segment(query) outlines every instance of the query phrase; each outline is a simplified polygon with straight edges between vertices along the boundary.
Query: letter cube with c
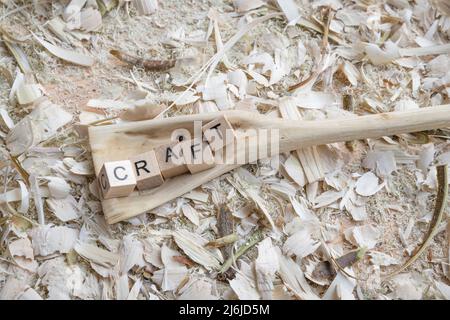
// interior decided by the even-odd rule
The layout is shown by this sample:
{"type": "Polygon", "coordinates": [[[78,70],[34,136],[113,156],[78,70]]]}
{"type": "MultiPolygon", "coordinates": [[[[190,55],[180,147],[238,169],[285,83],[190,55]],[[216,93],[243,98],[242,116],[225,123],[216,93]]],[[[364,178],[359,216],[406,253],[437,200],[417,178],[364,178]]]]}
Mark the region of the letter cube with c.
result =
{"type": "Polygon", "coordinates": [[[136,180],[131,163],[128,159],[123,161],[119,161],[105,162],[102,167],[99,174],[98,178],[98,182],[102,195],[104,199],[108,199],[118,197],[123,197],[127,196],[132,193],[136,185],[136,180]]]}

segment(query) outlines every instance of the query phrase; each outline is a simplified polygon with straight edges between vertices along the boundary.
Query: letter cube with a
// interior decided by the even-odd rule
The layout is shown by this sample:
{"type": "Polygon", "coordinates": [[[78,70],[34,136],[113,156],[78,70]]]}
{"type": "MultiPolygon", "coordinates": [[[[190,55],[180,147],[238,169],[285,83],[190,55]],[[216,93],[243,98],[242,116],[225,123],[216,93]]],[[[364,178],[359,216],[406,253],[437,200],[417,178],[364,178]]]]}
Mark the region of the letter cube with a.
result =
{"type": "Polygon", "coordinates": [[[161,171],[163,178],[166,179],[188,172],[188,169],[185,163],[183,155],[182,146],[182,142],[175,141],[158,147],[154,149],[159,167],[161,171]]]}

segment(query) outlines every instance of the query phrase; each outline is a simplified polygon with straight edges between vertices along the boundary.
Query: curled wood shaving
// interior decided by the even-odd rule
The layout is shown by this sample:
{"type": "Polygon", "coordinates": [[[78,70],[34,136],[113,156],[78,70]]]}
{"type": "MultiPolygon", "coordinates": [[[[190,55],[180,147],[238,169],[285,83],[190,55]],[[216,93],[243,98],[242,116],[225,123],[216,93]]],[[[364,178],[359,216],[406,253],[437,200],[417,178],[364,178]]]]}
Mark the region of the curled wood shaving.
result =
{"type": "Polygon", "coordinates": [[[94,245],[77,241],[74,246],[75,251],[82,257],[89,261],[90,261],[99,265],[107,268],[114,267],[119,261],[120,256],[117,254],[98,247],[94,245]]]}
{"type": "Polygon", "coordinates": [[[24,182],[20,180],[18,180],[19,186],[20,186],[21,198],[21,203],[18,209],[17,210],[18,212],[23,214],[28,212],[30,199],[30,195],[28,190],[24,182]]]}
{"type": "Polygon", "coordinates": [[[193,234],[186,230],[180,230],[173,232],[173,237],[176,243],[184,252],[188,257],[197,263],[204,266],[208,270],[220,268],[220,262],[217,256],[212,253],[203,247],[198,244],[192,237],[193,234]]]}
{"type": "Polygon", "coordinates": [[[233,4],[237,12],[244,12],[256,9],[264,5],[266,5],[266,3],[260,0],[233,0],[233,4]]]}
{"type": "Polygon", "coordinates": [[[279,264],[277,252],[270,238],[265,238],[258,246],[258,256],[255,262],[256,284],[257,288],[260,293],[262,298],[266,300],[271,300],[274,287],[275,274],[279,269],[279,264]]]}
{"type": "Polygon", "coordinates": [[[152,119],[156,117],[160,112],[164,110],[164,105],[160,105],[147,103],[137,104],[122,111],[119,116],[123,120],[132,121],[136,121],[152,119]]]}
{"type": "Polygon", "coordinates": [[[298,7],[296,3],[292,0],[277,0],[276,2],[278,6],[282,11],[286,17],[288,21],[289,24],[293,24],[297,21],[300,16],[299,8],[298,7]]]}
{"type": "Polygon", "coordinates": [[[88,56],[84,54],[69,50],[56,46],[32,33],[35,39],[46,49],[52,54],[57,57],[61,59],[72,63],[78,65],[82,66],[89,67],[93,65],[95,61],[93,58],[88,56]]]}
{"type": "MultiPolygon", "coordinates": [[[[448,195],[448,172],[447,165],[437,166],[438,186],[438,193],[437,193],[435,209],[433,215],[428,231],[424,238],[424,241],[416,248],[415,252],[404,264],[394,271],[382,277],[383,281],[386,281],[403,271],[415,262],[425,250],[431,242],[436,233],[445,213],[445,209],[448,195]]],[[[369,280],[356,277],[348,273],[332,255],[327,245],[323,242],[325,248],[328,252],[331,261],[336,269],[340,271],[348,277],[361,281],[365,281],[369,280]]]]}
{"type": "Polygon", "coordinates": [[[263,198],[258,194],[257,190],[249,188],[245,191],[247,191],[247,193],[251,198],[254,202],[259,211],[263,213],[263,215],[269,223],[272,229],[276,232],[278,231],[267,207],[263,198]]]}
{"type": "Polygon", "coordinates": [[[118,50],[113,49],[109,51],[113,56],[125,63],[131,66],[141,67],[149,71],[165,71],[174,67],[177,60],[176,59],[162,60],[150,60],[137,57],[124,53],[118,50]]]}
{"type": "Polygon", "coordinates": [[[401,266],[399,268],[388,274],[383,276],[383,282],[402,272],[416,261],[429,245],[433,239],[436,234],[440,224],[444,216],[447,202],[448,194],[448,168],[446,164],[441,166],[437,166],[437,172],[438,188],[433,216],[423,242],[415,249],[415,253],[401,266]]]}
{"type": "Polygon", "coordinates": [[[312,74],[309,76],[304,80],[303,80],[296,84],[289,87],[288,90],[288,91],[292,91],[298,88],[302,87],[310,81],[317,75],[314,74],[312,74]]]}

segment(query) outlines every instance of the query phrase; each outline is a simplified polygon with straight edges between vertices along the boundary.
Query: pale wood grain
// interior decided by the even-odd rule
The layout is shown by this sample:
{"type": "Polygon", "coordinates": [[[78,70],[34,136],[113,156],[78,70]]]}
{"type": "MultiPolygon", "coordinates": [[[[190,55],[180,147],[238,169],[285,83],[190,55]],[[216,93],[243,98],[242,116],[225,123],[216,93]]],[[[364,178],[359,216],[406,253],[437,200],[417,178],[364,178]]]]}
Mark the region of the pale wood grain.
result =
{"type": "MultiPolygon", "coordinates": [[[[150,150],[154,147],[169,142],[172,131],[179,128],[186,128],[193,132],[193,120],[211,121],[224,113],[235,129],[250,129],[254,128],[279,129],[280,139],[280,152],[286,152],[310,146],[368,138],[375,138],[397,134],[442,128],[450,126],[450,104],[411,111],[396,112],[348,118],[314,121],[301,121],[276,119],[249,112],[237,111],[217,112],[143,121],[105,126],[90,127],[89,132],[91,149],[96,173],[98,173],[103,163],[107,161],[126,159],[132,156],[150,150]]],[[[102,201],[103,210],[108,223],[115,223],[149,211],[162,204],[186,193],[206,182],[219,176],[239,166],[240,165],[218,165],[211,169],[194,174],[186,174],[168,180],[161,186],[146,192],[133,192],[130,197],[109,199],[102,201]]],[[[236,151],[234,157],[247,151],[241,149],[236,151]]]]}

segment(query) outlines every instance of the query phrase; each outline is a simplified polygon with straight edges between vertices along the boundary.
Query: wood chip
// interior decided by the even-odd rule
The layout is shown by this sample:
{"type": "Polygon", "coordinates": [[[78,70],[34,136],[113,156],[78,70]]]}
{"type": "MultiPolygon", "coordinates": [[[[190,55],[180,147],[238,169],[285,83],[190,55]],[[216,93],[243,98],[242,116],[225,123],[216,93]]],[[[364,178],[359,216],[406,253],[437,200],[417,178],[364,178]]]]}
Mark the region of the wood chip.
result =
{"type": "Polygon", "coordinates": [[[57,57],[65,61],[73,63],[77,65],[88,67],[92,66],[95,63],[94,59],[86,55],[73,51],[69,50],[56,46],[45,40],[33,34],[34,38],[45,48],[52,54],[57,57]]]}
{"type": "Polygon", "coordinates": [[[119,255],[100,248],[94,245],[77,241],[74,246],[75,251],[81,256],[89,261],[97,264],[104,267],[111,268],[117,265],[119,261],[119,255]]]}

